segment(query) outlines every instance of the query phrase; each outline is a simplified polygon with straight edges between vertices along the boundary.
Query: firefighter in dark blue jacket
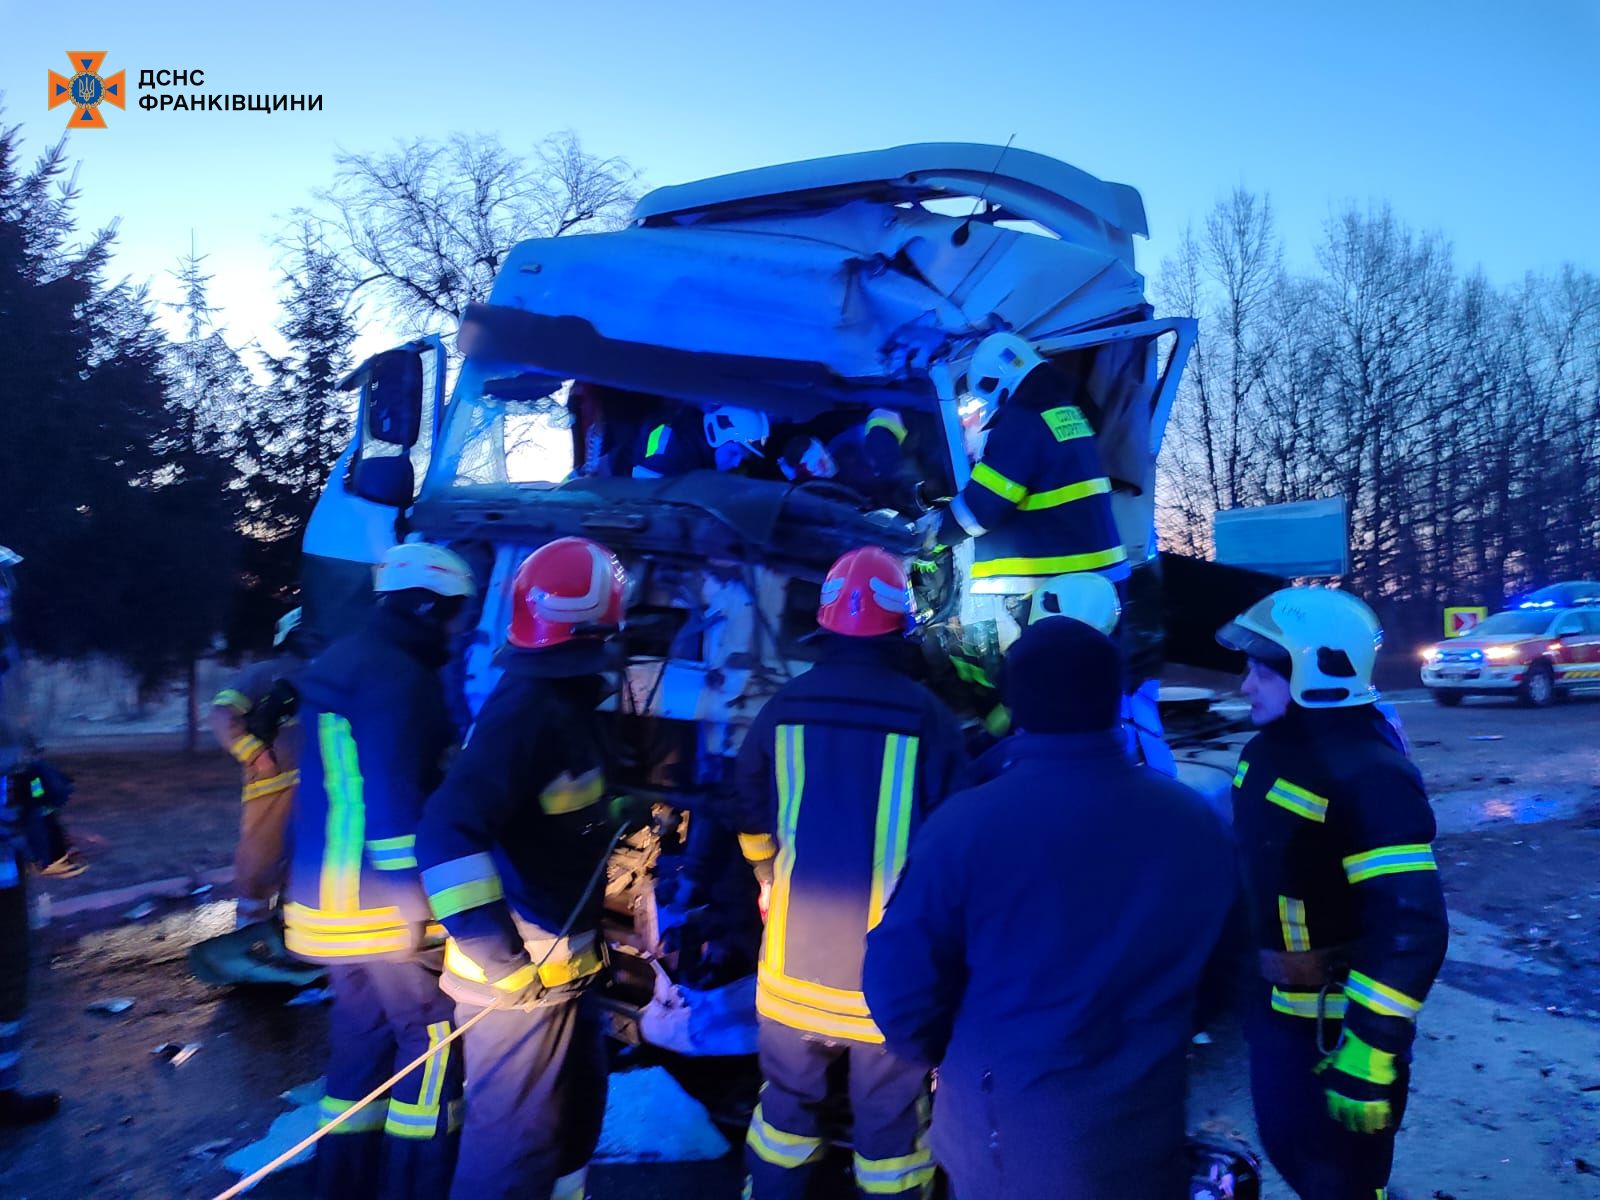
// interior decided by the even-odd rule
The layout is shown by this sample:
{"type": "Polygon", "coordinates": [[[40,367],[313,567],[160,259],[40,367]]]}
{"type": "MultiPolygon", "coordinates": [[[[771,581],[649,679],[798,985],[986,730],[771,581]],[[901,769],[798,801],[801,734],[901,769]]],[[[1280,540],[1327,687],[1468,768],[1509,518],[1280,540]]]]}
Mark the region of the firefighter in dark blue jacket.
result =
{"type": "Polygon", "coordinates": [[[868,938],[864,977],[866,1001],[890,1048],[939,1067],[931,1146],[960,1200],[1167,1200],[1187,1194],[1184,1131],[1186,1057],[1200,980],[1235,891],[1231,847],[1221,819],[1191,789],[1132,761],[1120,732],[1122,658],[1109,638],[1077,620],[1045,620],[1025,630],[1006,658],[1002,690],[1017,725],[998,776],[949,800],[912,841],[909,866],[881,924],[868,938]]]}
{"type": "MultiPolygon", "coordinates": [[[[375,571],[376,606],[363,629],[335,643],[306,668],[298,684],[306,744],[291,819],[291,859],[284,914],[286,947],[297,956],[327,966],[334,993],[322,1120],[326,1126],[396,1071],[452,1034],[451,1004],[439,989],[438,951],[427,947],[428,908],[418,875],[414,838],[425,800],[442,776],[444,758],[458,735],[448,715],[440,670],[447,662],[450,627],[476,587],[466,562],[442,547],[416,543],[391,547],[375,571]]],[[[380,1101],[344,1121],[317,1145],[315,1195],[325,1199],[438,1197],[449,1187],[460,1115],[460,1055],[449,1045],[424,1069],[413,1072],[380,1101]]]]}
{"type": "Polygon", "coordinates": [[[771,422],[763,412],[734,406],[717,406],[702,414],[691,408],[684,410],[671,420],[654,426],[644,434],[631,473],[633,477],[650,479],[681,475],[696,470],[734,471],[761,461],[771,422]]]}
{"type": "Polygon", "coordinates": [[[1416,1021],[1445,955],[1449,928],[1432,846],[1436,824],[1419,774],[1404,754],[1398,733],[1377,707],[1370,679],[1382,631],[1372,610],[1350,594],[1317,587],[1276,591],[1222,628],[1217,640],[1249,657],[1244,691],[1260,734],[1245,747],[1234,780],[1235,827],[1265,980],[1250,1025],[1252,1087],[1263,1146],[1283,1177],[1305,1200],[1344,1200],[1385,1195],[1397,1131],[1405,1109],[1416,1021]]]}
{"type": "Polygon", "coordinates": [[[831,1065],[847,1057],[857,1189],[862,1196],[928,1196],[935,1171],[924,1138],[927,1066],[888,1050],[860,989],[864,937],[878,922],[900,875],[913,832],[950,791],[963,764],[960,733],[953,716],[903,669],[911,600],[904,567],[881,548],[865,548],[844,554],[823,582],[818,621],[831,638],[819,663],[780,690],[753,721],[739,755],[740,841],[768,896],[766,929],[758,973],[759,1050],[765,1085],[748,1134],[746,1156],[755,1200],[802,1197],[826,1147],[821,1121],[831,1065]]]}
{"type": "Polygon", "coordinates": [[[606,1099],[606,1062],[600,1017],[582,995],[604,967],[598,928],[603,892],[595,873],[611,842],[597,705],[604,694],[604,635],[623,621],[625,578],[614,555],[589,539],[568,537],[546,544],[523,561],[512,582],[513,609],[507,644],[496,662],[504,672],[479,714],[467,744],[431,800],[418,834],[417,854],[432,909],[448,930],[443,987],[457,1002],[458,1023],[493,1009],[466,1033],[466,1123],[451,1197],[463,1200],[582,1199],[587,1165],[598,1142],[606,1099]]]}
{"type": "Polygon", "coordinates": [[[969,536],[976,539],[970,587],[974,595],[1024,597],[1054,576],[1087,571],[1101,573],[1121,587],[1131,571],[1112,513],[1109,482],[1096,445],[1094,428],[1074,398],[1071,382],[1018,335],[998,332],[985,338],[975,350],[968,371],[968,390],[974,397],[997,404],[980,461],[974,465],[969,482],[951,502],[939,527],[938,541],[950,544],[969,536]]]}

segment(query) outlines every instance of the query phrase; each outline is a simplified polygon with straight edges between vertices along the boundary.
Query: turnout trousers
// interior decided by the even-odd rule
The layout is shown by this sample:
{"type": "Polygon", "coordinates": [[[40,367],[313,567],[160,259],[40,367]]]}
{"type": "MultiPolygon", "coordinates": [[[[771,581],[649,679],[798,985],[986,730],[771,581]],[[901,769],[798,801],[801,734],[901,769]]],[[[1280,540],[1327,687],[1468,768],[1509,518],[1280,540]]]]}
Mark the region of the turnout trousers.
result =
{"type": "MultiPolygon", "coordinates": [[[[528,1011],[493,1011],[466,1033],[466,1113],[459,1163],[450,1195],[453,1200],[583,1200],[586,1168],[598,1145],[606,1106],[608,1071],[603,1025],[593,1001],[580,996],[528,1011]]],[[[464,1003],[456,1007],[457,1022],[463,1024],[483,1010],[464,1003]]]]}
{"type": "Polygon", "coordinates": [[[765,1083],[746,1140],[747,1195],[755,1200],[803,1200],[815,1169],[827,1150],[823,1123],[829,1103],[828,1074],[837,1061],[846,1058],[856,1185],[859,1197],[899,1197],[916,1200],[932,1195],[935,1167],[926,1139],[928,1116],[928,1070],[873,1044],[825,1040],[762,1017],[759,1036],[759,1057],[765,1083]]]}
{"type": "MultiPolygon", "coordinates": [[[[434,1200],[447,1194],[455,1164],[461,1105],[462,1055],[457,1041],[398,1083],[385,1099],[367,1107],[318,1143],[315,1165],[315,1194],[319,1200],[434,1200]]],[[[327,1091],[320,1105],[324,1125],[452,1032],[452,1002],[439,991],[439,974],[422,960],[330,964],[329,975],[335,998],[330,1016],[327,1091]]]]}
{"type": "Polygon", "coordinates": [[[241,927],[269,919],[280,899],[287,875],[287,832],[294,795],[293,787],[244,800],[242,804],[240,834],[234,857],[235,889],[237,893],[237,925],[241,927]]]}
{"type": "Polygon", "coordinates": [[[0,842],[0,1091],[18,1088],[22,1043],[22,1020],[26,1006],[29,963],[29,912],[25,882],[26,866],[4,840],[0,842]]]}
{"type": "MultiPolygon", "coordinates": [[[[1261,1143],[1268,1158],[1301,1200],[1384,1200],[1392,1166],[1396,1134],[1404,1111],[1409,1081],[1409,1063],[1398,1063],[1399,1077],[1394,1126],[1382,1133],[1365,1134],[1348,1131],[1329,1115],[1321,1079],[1313,1072],[1324,1056],[1319,1049],[1316,1020],[1258,1009],[1249,1028],[1252,1094],[1261,1143]]],[[[1341,1022],[1326,1020],[1323,1039],[1330,1046],[1337,1041],[1341,1022]]]]}

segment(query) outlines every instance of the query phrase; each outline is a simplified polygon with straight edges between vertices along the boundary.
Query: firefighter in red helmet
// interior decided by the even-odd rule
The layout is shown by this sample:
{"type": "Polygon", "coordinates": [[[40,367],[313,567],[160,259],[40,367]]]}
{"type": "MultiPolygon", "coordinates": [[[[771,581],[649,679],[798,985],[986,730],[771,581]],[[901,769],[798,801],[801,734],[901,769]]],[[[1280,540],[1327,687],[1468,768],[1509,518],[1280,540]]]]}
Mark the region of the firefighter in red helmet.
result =
{"type": "Polygon", "coordinates": [[[924,1140],[928,1067],[888,1052],[862,996],[861,972],[866,934],[878,923],[905,862],[911,834],[952,789],[964,764],[956,719],[909,674],[910,592],[903,563],[881,548],[867,547],[842,555],[823,582],[818,620],[827,640],[818,664],[777,692],[753,722],[739,754],[740,845],[770,897],[758,977],[759,1049],[765,1085],[747,1137],[747,1162],[755,1200],[803,1196],[826,1143],[820,1121],[831,1065],[847,1058],[856,1186],[862,1195],[914,1197],[929,1195],[935,1170],[924,1140]]]}
{"type": "Polygon", "coordinates": [[[597,708],[605,692],[605,639],[624,619],[625,575],[613,553],[591,540],[567,536],[530,554],[514,575],[511,624],[496,663],[503,672],[444,782],[429,800],[417,837],[416,856],[433,911],[448,931],[442,985],[463,1024],[487,1007],[495,1009],[465,1035],[468,1082],[460,1158],[450,1195],[471,1200],[534,1196],[581,1200],[588,1161],[598,1142],[607,1093],[602,1021],[585,993],[604,966],[598,930],[602,895],[588,883],[610,835],[597,708]]]}

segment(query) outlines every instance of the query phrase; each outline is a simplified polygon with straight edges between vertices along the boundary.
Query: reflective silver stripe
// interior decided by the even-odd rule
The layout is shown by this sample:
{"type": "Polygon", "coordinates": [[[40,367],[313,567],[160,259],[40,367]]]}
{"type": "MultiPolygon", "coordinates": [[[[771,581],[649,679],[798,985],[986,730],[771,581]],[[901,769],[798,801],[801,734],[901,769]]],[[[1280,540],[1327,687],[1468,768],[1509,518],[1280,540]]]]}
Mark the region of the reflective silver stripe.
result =
{"type": "Polygon", "coordinates": [[[976,537],[984,535],[987,530],[976,517],[963,497],[958,495],[950,502],[949,510],[969,536],[976,537]]]}

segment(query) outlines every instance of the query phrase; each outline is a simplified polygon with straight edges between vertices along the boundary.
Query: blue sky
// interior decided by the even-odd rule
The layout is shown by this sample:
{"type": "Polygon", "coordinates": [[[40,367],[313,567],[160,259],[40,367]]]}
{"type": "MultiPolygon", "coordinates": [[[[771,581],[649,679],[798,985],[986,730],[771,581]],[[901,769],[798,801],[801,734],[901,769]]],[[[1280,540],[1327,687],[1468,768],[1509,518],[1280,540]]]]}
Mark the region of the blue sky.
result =
{"type": "Polygon", "coordinates": [[[572,128],[592,151],[627,156],[657,185],[779,161],[923,140],[1006,141],[1054,156],[1143,191],[1154,238],[1139,249],[1147,273],[1215,199],[1237,185],[1271,192],[1292,259],[1308,261],[1321,223],[1342,203],[1387,199],[1408,223],[1444,232],[1463,261],[1504,282],[1569,261],[1600,270],[1600,234],[1592,220],[1600,190],[1599,5],[1592,0],[1545,0],[1521,7],[1483,0],[1361,0],[1317,6],[1259,2],[1087,4],[1074,0],[1016,0],[1005,6],[893,0],[551,4],[533,0],[423,4],[400,0],[285,0],[267,7],[181,1],[147,6],[91,0],[46,6],[0,0],[0,77],[8,123],[22,123],[32,152],[59,134],[67,109],[45,112],[45,70],[67,71],[65,49],[106,49],[106,71],[164,67],[201,67],[212,91],[322,93],[326,110],[318,114],[109,113],[110,129],[73,134],[87,224],[122,218],[117,270],[169,290],[165,274],[196,235],[232,340],[262,336],[274,318],[271,237],[282,216],[331,179],[334,151],[381,149],[402,138],[481,130],[526,149],[547,132],[572,128]]]}

